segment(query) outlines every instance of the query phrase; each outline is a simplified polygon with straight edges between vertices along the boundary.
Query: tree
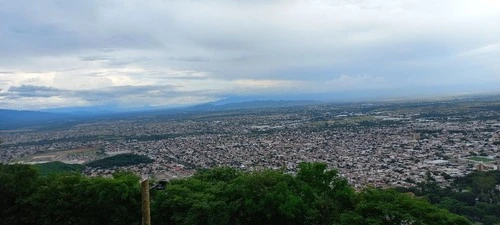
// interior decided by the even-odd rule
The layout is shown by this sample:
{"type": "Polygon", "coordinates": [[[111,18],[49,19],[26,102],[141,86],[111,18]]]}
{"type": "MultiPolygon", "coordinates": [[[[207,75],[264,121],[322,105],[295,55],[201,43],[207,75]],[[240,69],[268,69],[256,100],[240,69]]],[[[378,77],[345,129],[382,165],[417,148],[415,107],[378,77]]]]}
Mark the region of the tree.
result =
{"type": "Polygon", "coordinates": [[[32,222],[30,216],[32,209],[30,202],[28,200],[29,196],[37,189],[37,185],[38,174],[36,170],[27,165],[13,164],[15,165],[6,165],[0,164],[0,224],[31,224],[32,222]]]}
{"type": "Polygon", "coordinates": [[[349,185],[346,179],[340,177],[336,170],[327,170],[326,164],[318,163],[303,163],[299,165],[299,170],[297,174],[297,180],[302,182],[301,190],[304,196],[304,201],[308,203],[306,212],[307,224],[327,224],[337,220],[339,214],[345,211],[352,209],[354,204],[354,190],[349,185]]]}
{"type": "Polygon", "coordinates": [[[79,174],[71,174],[55,175],[42,178],[36,191],[30,198],[30,202],[35,208],[34,213],[38,224],[118,224],[135,224],[139,222],[140,214],[140,195],[138,183],[138,178],[134,175],[126,173],[116,173],[112,179],[106,178],[91,178],[85,177],[79,174]]]}
{"type": "MultiPolygon", "coordinates": [[[[154,224],[197,225],[248,225],[252,224],[275,225],[388,224],[470,224],[466,219],[431,205],[423,198],[417,198],[391,190],[367,189],[357,194],[335,170],[328,170],[325,164],[313,163],[300,164],[297,175],[286,174],[282,171],[270,170],[247,172],[229,168],[219,168],[199,171],[192,177],[170,181],[164,190],[157,190],[152,193],[152,218],[154,224]]],[[[129,173],[115,173],[112,178],[96,177],[88,177],[75,173],[52,174],[47,176],[39,176],[36,170],[27,165],[0,165],[0,224],[29,224],[96,225],[100,224],[127,225],[140,224],[140,198],[138,177],[129,173]]],[[[475,216],[490,223],[496,219],[490,216],[496,214],[500,209],[487,204],[477,204],[476,208],[461,202],[456,212],[471,216],[475,216]]],[[[450,200],[442,205],[452,205],[458,202],[450,200]]]]}
{"type": "Polygon", "coordinates": [[[452,225],[471,224],[468,220],[462,217],[452,214],[446,210],[438,208],[434,206],[422,199],[418,199],[406,194],[402,194],[392,190],[368,189],[359,194],[359,202],[353,212],[342,215],[342,224],[369,224],[378,225],[395,224],[393,225],[407,224],[452,225]]]}

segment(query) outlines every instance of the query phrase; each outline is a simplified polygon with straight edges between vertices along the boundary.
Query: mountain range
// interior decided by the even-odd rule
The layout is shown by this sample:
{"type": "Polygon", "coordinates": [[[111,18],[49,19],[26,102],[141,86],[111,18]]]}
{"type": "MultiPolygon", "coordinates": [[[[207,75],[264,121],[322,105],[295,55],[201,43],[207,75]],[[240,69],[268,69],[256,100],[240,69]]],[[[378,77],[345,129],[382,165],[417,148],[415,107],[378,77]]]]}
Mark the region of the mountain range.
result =
{"type": "Polygon", "coordinates": [[[147,115],[149,116],[170,115],[188,112],[202,112],[264,108],[293,106],[315,104],[320,103],[317,101],[303,100],[291,101],[279,100],[253,101],[233,102],[226,100],[211,103],[196,105],[187,107],[167,108],[155,108],[151,107],[147,108],[124,109],[113,106],[81,107],[61,108],[49,109],[38,111],[10,110],[0,109],[0,130],[25,128],[28,127],[41,127],[61,124],[69,122],[75,122],[103,118],[130,118],[147,115]]]}

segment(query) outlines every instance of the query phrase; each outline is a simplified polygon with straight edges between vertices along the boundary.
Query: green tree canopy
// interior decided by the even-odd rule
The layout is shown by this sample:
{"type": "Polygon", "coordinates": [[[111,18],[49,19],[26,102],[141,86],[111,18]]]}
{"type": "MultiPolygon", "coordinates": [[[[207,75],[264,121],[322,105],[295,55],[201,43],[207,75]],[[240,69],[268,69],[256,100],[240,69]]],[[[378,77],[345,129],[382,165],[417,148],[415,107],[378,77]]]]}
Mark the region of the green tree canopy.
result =
{"type": "MultiPolygon", "coordinates": [[[[152,190],[152,214],[153,224],[198,225],[241,225],[252,224],[275,225],[390,224],[471,224],[466,219],[432,205],[423,198],[414,197],[391,190],[369,189],[358,193],[334,170],[328,170],[325,164],[315,163],[301,164],[296,176],[282,171],[270,170],[247,172],[231,168],[218,168],[200,171],[191,177],[169,181],[165,190],[152,190]]],[[[118,225],[127,225],[140,224],[141,216],[139,181],[138,177],[129,173],[115,173],[112,178],[96,177],[87,177],[74,173],[65,173],[40,176],[33,167],[26,165],[0,165],[0,214],[0,224],[38,224],[97,225],[101,224],[118,225]]],[[[496,211],[488,205],[482,205],[477,209],[485,211],[496,211]]],[[[484,217],[485,220],[494,221],[493,217],[484,217]]],[[[448,204],[455,204],[450,198],[448,204]]]]}

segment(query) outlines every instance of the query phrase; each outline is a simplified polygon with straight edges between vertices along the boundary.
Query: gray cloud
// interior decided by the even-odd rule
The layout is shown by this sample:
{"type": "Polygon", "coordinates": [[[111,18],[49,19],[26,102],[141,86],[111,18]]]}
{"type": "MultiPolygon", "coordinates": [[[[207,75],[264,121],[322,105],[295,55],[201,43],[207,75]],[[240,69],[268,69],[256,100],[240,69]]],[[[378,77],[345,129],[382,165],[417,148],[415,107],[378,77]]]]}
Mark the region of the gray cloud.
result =
{"type": "MultiPolygon", "coordinates": [[[[125,107],[141,105],[148,105],[147,99],[152,101],[161,106],[163,101],[167,103],[173,99],[182,98],[194,98],[217,99],[214,95],[208,91],[180,91],[174,90],[179,87],[168,85],[129,86],[118,86],[106,88],[89,90],[67,90],[44,86],[24,85],[19,86],[12,86],[5,92],[0,92],[0,97],[9,100],[19,100],[24,98],[39,99],[45,99],[54,97],[58,97],[64,99],[78,99],[89,104],[94,105],[111,104],[125,107]]],[[[185,105],[181,102],[175,102],[176,105],[185,105]]]]}
{"type": "Polygon", "coordinates": [[[78,58],[82,61],[107,61],[115,58],[104,56],[82,56],[78,58]]]}
{"type": "Polygon", "coordinates": [[[157,104],[161,96],[172,98],[192,95],[189,91],[210,90],[218,95],[248,94],[253,91],[284,94],[298,90],[306,93],[316,91],[318,86],[326,90],[332,87],[343,88],[334,82],[344,82],[346,77],[373,77],[347,87],[357,90],[366,90],[370,87],[412,89],[431,85],[456,87],[475,86],[479,92],[482,84],[500,84],[500,28],[497,23],[500,19],[500,4],[492,1],[445,0],[441,1],[331,0],[308,1],[304,0],[240,1],[219,0],[209,1],[174,1],[152,0],[145,4],[140,0],[40,1],[18,0],[3,0],[0,12],[0,72],[0,76],[8,78],[1,84],[0,98],[79,98],[88,102],[111,101],[120,98],[114,92],[148,103],[157,104]],[[234,82],[246,87],[230,88],[234,82]],[[174,88],[158,84],[174,84],[174,88]],[[52,87],[46,90],[41,86],[52,87]]]}
{"type": "Polygon", "coordinates": [[[65,92],[64,90],[60,90],[56,88],[42,86],[26,85],[23,85],[19,86],[14,86],[10,87],[6,93],[0,93],[0,96],[5,96],[12,99],[17,99],[25,97],[49,97],[60,96],[65,92]]]}
{"type": "Polygon", "coordinates": [[[9,88],[7,92],[1,94],[4,96],[29,97],[48,97],[61,96],[63,95],[73,97],[80,97],[87,100],[93,100],[100,99],[124,97],[130,95],[142,95],[149,94],[153,93],[167,96],[175,86],[167,85],[136,86],[116,86],[107,88],[90,90],[69,90],[59,89],[51,87],[30,85],[22,85],[20,86],[13,86],[9,88]]]}

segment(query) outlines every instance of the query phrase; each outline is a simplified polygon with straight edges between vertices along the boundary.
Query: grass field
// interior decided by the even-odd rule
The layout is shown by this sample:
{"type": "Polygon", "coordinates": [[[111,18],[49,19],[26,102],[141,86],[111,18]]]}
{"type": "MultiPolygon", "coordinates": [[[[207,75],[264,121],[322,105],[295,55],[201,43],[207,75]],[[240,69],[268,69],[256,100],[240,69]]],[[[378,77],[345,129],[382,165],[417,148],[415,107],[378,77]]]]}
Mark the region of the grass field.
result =
{"type": "Polygon", "coordinates": [[[495,160],[486,157],[474,156],[472,157],[467,158],[467,159],[480,162],[490,162],[495,160]]]}

